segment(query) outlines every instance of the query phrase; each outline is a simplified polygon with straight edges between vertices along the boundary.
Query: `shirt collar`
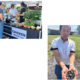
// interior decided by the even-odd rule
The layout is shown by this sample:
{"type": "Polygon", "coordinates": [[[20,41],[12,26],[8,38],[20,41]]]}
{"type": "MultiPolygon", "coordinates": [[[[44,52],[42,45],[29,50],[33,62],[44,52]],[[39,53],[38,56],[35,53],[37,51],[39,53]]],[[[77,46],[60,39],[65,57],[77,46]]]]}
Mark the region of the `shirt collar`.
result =
{"type": "MultiPolygon", "coordinates": [[[[61,36],[60,39],[61,40],[63,41],[63,38],[61,36]]],[[[65,40],[68,41],[69,41],[69,37],[68,39],[65,40]]]]}

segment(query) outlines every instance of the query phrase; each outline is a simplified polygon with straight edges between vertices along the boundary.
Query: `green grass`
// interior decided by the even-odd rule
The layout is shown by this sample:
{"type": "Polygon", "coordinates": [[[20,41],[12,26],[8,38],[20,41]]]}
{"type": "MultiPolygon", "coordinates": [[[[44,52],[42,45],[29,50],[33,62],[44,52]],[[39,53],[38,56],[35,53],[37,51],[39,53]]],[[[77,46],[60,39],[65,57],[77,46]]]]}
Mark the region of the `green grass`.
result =
{"type": "MultiPolygon", "coordinates": [[[[80,35],[70,35],[69,38],[70,39],[74,41],[76,45],[75,49],[76,51],[75,50],[75,55],[76,59],[80,59],[80,35]]],[[[48,35],[48,56],[54,56],[52,52],[51,50],[50,52],[50,48],[52,40],[58,37],[60,37],[60,35],[48,35]]]]}

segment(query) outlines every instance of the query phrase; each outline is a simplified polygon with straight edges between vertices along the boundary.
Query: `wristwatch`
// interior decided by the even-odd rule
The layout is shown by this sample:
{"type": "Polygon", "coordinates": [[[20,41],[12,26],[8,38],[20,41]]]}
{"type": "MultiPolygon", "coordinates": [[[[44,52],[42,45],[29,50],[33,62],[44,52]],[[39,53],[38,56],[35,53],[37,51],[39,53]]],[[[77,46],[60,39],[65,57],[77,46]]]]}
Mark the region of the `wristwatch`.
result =
{"type": "Polygon", "coordinates": [[[69,64],[69,66],[75,66],[73,64],[69,64]]]}

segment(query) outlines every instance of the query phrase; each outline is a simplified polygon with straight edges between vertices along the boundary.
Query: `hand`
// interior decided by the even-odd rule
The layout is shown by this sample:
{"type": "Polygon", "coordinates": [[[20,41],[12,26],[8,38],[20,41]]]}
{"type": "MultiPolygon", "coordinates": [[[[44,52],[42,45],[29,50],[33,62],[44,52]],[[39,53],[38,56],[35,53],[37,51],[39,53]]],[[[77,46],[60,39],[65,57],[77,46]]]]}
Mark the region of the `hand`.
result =
{"type": "Polygon", "coordinates": [[[68,69],[65,65],[62,70],[62,78],[65,78],[63,79],[67,80],[66,76],[67,76],[68,69]]]}
{"type": "Polygon", "coordinates": [[[20,13],[15,14],[18,16],[19,14],[20,13]]]}
{"type": "Polygon", "coordinates": [[[75,75],[74,80],[76,80],[76,78],[78,74],[78,73],[77,69],[73,66],[72,65],[69,67],[69,71],[72,70],[74,71],[75,75]]]}

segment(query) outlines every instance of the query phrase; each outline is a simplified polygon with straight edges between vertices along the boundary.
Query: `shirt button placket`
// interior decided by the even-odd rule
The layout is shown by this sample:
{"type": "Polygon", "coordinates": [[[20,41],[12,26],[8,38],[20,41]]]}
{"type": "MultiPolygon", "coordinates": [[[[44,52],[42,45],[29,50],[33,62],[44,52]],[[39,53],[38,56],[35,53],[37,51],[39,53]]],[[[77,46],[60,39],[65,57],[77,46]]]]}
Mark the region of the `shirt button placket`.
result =
{"type": "Polygon", "coordinates": [[[63,58],[65,61],[65,55],[64,57],[65,53],[65,43],[63,43],[63,58]]]}

